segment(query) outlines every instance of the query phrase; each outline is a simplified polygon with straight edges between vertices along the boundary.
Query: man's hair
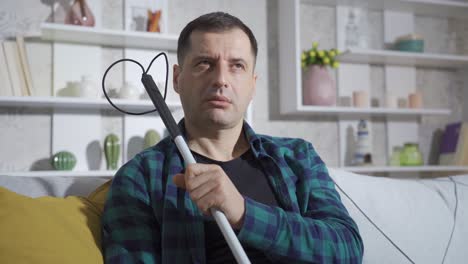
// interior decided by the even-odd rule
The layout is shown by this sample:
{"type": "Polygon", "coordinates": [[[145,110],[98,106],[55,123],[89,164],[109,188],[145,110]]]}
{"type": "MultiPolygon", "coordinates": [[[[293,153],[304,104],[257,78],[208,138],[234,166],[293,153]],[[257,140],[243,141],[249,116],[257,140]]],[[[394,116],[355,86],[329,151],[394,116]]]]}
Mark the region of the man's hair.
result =
{"type": "Polygon", "coordinates": [[[256,38],[248,26],[247,26],[238,18],[227,13],[221,12],[214,12],[203,15],[188,23],[182,31],[179,37],[178,41],[177,56],[179,64],[182,65],[184,59],[190,49],[190,39],[191,33],[195,31],[206,32],[221,32],[228,31],[233,29],[238,28],[245,32],[249,38],[253,55],[254,55],[254,63],[256,60],[258,50],[256,38]]]}

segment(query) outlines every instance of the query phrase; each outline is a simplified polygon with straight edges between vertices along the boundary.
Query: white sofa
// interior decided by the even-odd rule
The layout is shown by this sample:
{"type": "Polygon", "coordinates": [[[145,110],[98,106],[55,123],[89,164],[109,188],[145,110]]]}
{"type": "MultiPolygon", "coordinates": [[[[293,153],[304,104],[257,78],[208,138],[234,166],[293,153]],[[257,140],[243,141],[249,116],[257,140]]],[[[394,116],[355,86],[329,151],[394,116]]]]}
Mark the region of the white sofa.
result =
{"type": "MultiPolygon", "coordinates": [[[[427,179],[401,179],[367,176],[331,169],[330,174],[338,186],[337,188],[348,211],[358,224],[365,245],[364,263],[412,263],[392,243],[396,245],[415,263],[442,263],[446,251],[445,263],[468,263],[468,175],[427,179]],[[454,230],[448,250],[446,250],[453,228],[454,230]]],[[[102,178],[74,178],[52,177],[35,178],[0,176],[0,185],[16,192],[33,197],[48,195],[61,197],[69,195],[87,195],[108,179],[102,178]]]]}

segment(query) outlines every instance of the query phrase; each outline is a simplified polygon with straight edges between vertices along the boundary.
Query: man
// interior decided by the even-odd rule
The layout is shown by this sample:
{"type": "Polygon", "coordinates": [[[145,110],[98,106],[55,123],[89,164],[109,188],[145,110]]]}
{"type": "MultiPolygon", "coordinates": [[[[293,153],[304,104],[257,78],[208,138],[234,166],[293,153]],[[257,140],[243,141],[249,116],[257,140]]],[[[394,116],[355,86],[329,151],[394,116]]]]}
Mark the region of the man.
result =
{"type": "Polygon", "coordinates": [[[356,225],[343,206],[331,180],[325,165],[314,150],[311,144],[300,139],[277,138],[256,134],[243,119],[246,109],[254,94],[257,77],[254,72],[257,52],[257,43],[250,29],[237,18],[225,13],[216,12],[204,15],[189,23],[183,30],[179,38],[177,52],[179,65],[175,65],[173,83],[176,91],[180,96],[185,116],[179,125],[198,163],[186,166],[174,143],[168,138],[137,155],[120,169],[115,176],[108,197],[103,218],[103,247],[105,260],[110,263],[234,263],[234,258],[214,221],[210,216],[209,208],[216,208],[224,212],[252,263],[360,263],[362,258],[363,245],[356,225]]]}

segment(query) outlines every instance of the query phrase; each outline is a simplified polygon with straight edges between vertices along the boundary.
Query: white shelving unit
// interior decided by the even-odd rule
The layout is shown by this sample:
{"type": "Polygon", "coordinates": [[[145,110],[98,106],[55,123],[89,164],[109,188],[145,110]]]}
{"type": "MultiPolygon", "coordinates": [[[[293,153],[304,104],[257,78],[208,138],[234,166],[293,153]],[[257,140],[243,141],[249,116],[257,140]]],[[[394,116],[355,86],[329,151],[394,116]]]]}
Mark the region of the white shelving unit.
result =
{"type": "Polygon", "coordinates": [[[399,173],[412,172],[464,172],[468,173],[468,166],[439,166],[435,165],[431,166],[403,166],[399,167],[393,166],[381,166],[355,167],[351,166],[343,167],[338,168],[341,169],[358,173],[383,172],[399,173]]]}
{"type": "MultiPolygon", "coordinates": [[[[97,21],[95,27],[85,27],[70,25],[43,23],[41,27],[41,37],[52,42],[53,60],[53,93],[51,98],[21,98],[13,104],[49,106],[53,109],[52,118],[52,153],[64,150],[70,151],[76,156],[77,162],[75,170],[80,171],[89,170],[86,160],[99,158],[99,153],[90,154],[87,149],[92,142],[101,142],[103,134],[102,119],[102,109],[112,109],[111,105],[104,99],[65,98],[59,96],[68,82],[80,80],[82,75],[89,75],[99,90],[103,72],[107,65],[102,65],[103,48],[110,47],[122,49],[122,58],[130,58],[139,62],[146,68],[154,56],[161,52],[175,51],[177,47],[177,37],[166,34],[103,29],[97,21]]],[[[155,114],[140,116],[127,115],[121,114],[122,128],[114,132],[121,137],[121,152],[119,166],[131,158],[140,150],[138,146],[138,138],[142,138],[148,129],[155,129],[160,135],[164,135],[165,128],[160,117],[155,114]]],[[[123,64],[121,73],[123,81],[135,84],[141,94],[145,91],[140,84],[141,70],[135,65],[123,64]]],[[[113,99],[112,101],[126,111],[138,112],[155,109],[149,100],[137,101],[113,99]]],[[[152,65],[151,71],[155,82],[162,82],[166,69],[165,62],[158,60],[152,65]]],[[[180,102],[170,102],[169,106],[177,117],[181,110],[180,102]]],[[[170,65],[174,58],[169,53],[168,57],[170,65]]]]}
{"type": "MultiPolygon", "coordinates": [[[[387,139],[386,146],[389,157],[393,146],[400,146],[407,142],[418,142],[420,116],[431,115],[443,117],[451,114],[450,109],[434,109],[427,105],[421,109],[413,109],[401,108],[395,109],[381,108],[327,107],[303,105],[302,100],[302,71],[300,63],[301,46],[300,25],[300,7],[301,3],[336,7],[337,43],[337,48],[344,51],[339,58],[341,65],[338,69],[337,80],[338,96],[352,96],[353,90],[366,90],[370,96],[372,89],[370,82],[370,65],[378,64],[384,66],[385,76],[385,90],[400,98],[407,98],[408,94],[416,89],[416,67],[442,68],[452,70],[463,70],[468,67],[468,56],[441,54],[403,52],[390,50],[381,50],[350,48],[343,48],[343,35],[338,29],[345,26],[347,7],[351,6],[383,11],[384,27],[384,43],[393,42],[397,36],[412,33],[414,25],[414,15],[425,15],[441,17],[468,17],[468,3],[448,0],[357,0],[280,0],[278,6],[279,73],[280,101],[280,113],[286,116],[318,116],[327,115],[336,116],[339,129],[339,163],[338,167],[361,172],[371,172],[378,170],[385,172],[400,171],[429,171],[462,170],[466,168],[452,167],[424,166],[420,167],[374,167],[349,167],[347,141],[351,129],[356,132],[358,119],[368,119],[372,116],[383,116],[385,119],[387,139]]],[[[464,109],[464,114],[468,115],[468,110],[464,109]]]]}
{"type": "MultiPolygon", "coordinates": [[[[0,96],[0,106],[17,107],[43,107],[63,109],[114,109],[106,99],[92,99],[68,97],[24,97],[0,96]]],[[[141,101],[118,99],[111,98],[112,102],[122,109],[129,111],[146,111],[155,109],[153,103],[149,100],[139,100],[141,101]]],[[[180,102],[166,102],[170,110],[176,110],[181,108],[180,102]]]]}
{"type": "MultiPolygon", "coordinates": [[[[80,80],[82,75],[88,75],[99,85],[106,65],[102,65],[102,47],[122,48],[123,57],[132,58],[147,66],[149,62],[159,51],[172,52],[176,51],[178,36],[157,33],[135,32],[99,28],[100,21],[96,21],[96,27],[85,27],[61,24],[45,23],[41,24],[41,39],[52,42],[52,69],[53,73],[52,86],[52,95],[48,97],[12,97],[8,96],[0,97],[0,106],[11,107],[43,107],[52,109],[51,136],[51,155],[59,151],[66,150],[72,152],[77,159],[77,163],[73,171],[38,171],[16,172],[0,172],[0,175],[27,176],[35,177],[56,176],[84,176],[111,177],[116,171],[109,171],[89,170],[89,160],[101,160],[100,169],[103,165],[103,154],[96,148],[103,145],[103,137],[102,110],[112,110],[113,108],[106,99],[97,99],[59,96],[61,90],[66,88],[68,82],[80,80]]],[[[150,114],[145,116],[120,115],[122,124],[115,133],[119,135],[121,142],[120,160],[119,165],[126,161],[139,151],[139,141],[149,129],[154,129],[164,136],[164,126],[159,116],[150,114]]],[[[150,100],[125,100],[112,98],[112,102],[126,111],[139,112],[153,110],[154,106],[150,100]]],[[[141,71],[138,67],[122,67],[123,80],[135,83],[140,83],[141,71]]],[[[155,82],[161,82],[163,75],[158,73],[165,73],[165,63],[159,60],[153,64],[152,71],[155,82]]],[[[176,120],[181,116],[182,108],[179,100],[167,102],[169,109],[174,112],[176,120]]],[[[169,55],[169,65],[176,57],[169,55]]]]}
{"type": "Polygon", "coordinates": [[[0,172],[0,176],[26,177],[103,177],[110,178],[114,176],[116,172],[115,170],[98,170],[100,171],[94,170],[88,171],[37,171],[15,172],[0,172]]]}
{"type": "MultiPolygon", "coordinates": [[[[13,107],[44,107],[52,109],[52,129],[51,155],[59,151],[66,150],[72,152],[77,159],[76,171],[56,171],[0,172],[0,175],[29,176],[100,176],[110,177],[116,172],[88,170],[86,160],[99,158],[96,152],[91,158],[86,148],[93,142],[102,141],[102,129],[101,110],[114,109],[106,99],[97,99],[58,96],[58,91],[66,86],[67,82],[79,80],[82,75],[88,75],[93,79],[97,81],[102,79],[101,72],[103,68],[101,64],[102,52],[102,47],[122,48],[124,58],[131,58],[140,62],[144,67],[148,66],[150,60],[161,51],[168,52],[176,52],[178,36],[165,34],[104,29],[97,27],[86,27],[49,23],[41,23],[41,39],[52,42],[53,62],[53,77],[52,84],[53,95],[49,97],[16,97],[6,96],[0,97],[0,106],[13,107]]],[[[121,156],[119,164],[125,162],[134,154],[129,146],[142,137],[148,129],[155,129],[163,136],[165,132],[165,127],[159,116],[155,115],[138,116],[122,115],[122,121],[121,156]]],[[[141,112],[155,109],[151,100],[125,100],[112,98],[112,102],[124,110],[135,112],[141,112]]],[[[141,71],[138,67],[124,66],[123,71],[123,80],[135,83],[140,83],[141,71]]],[[[158,73],[153,76],[155,82],[161,82],[166,69],[163,62],[157,59],[149,72],[158,73]]],[[[178,100],[167,102],[169,109],[174,112],[175,120],[183,116],[181,102],[178,100]]],[[[247,122],[252,123],[252,107],[249,106],[246,116],[247,122]]],[[[175,63],[175,56],[168,54],[169,64],[175,63]]],[[[169,83],[168,90],[172,89],[169,83]]],[[[98,20],[95,25],[100,25],[98,20]]]]}
{"type": "Polygon", "coordinates": [[[350,63],[377,64],[423,67],[442,68],[454,69],[468,67],[468,56],[438,54],[424,53],[406,52],[387,50],[372,50],[353,48],[347,50],[337,57],[341,62],[350,63]]]}
{"type": "MultiPolygon", "coordinates": [[[[299,12],[300,0],[294,0],[292,5],[290,1],[281,0],[279,3],[279,51],[280,60],[279,71],[280,87],[286,87],[289,89],[281,89],[280,93],[281,97],[280,106],[280,110],[282,114],[296,114],[313,113],[308,109],[314,109],[314,106],[307,106],[302,103],[302,77],[300,62],[301,46],[300,48],[299,21],[299,12]]],[[[375,50],[354,48],[348,49],[339,56],[339,59],[342,63],[375,64],[405,66],[456,69],[468,67],[468,56],[424,53],[405,52],[386,50],[375,50]]],[[[350,1],[314,1],[310,0],[310,2],[328,5],[346,3],[350,1]]],[[[468,15],[468,7],[465,14],[468,15]]],[[[337,110],[329,110],[334,113],[337,110]]]]}
{"type": "Polygon", "coordinates": [[[138,48],[175,51],[177,47],[178,36],[165,34],[145,32],[135,32],[120,30],[114,30],[90,27],[83,27],[70,25],[51,23],[43,23],[41,26],[41,36],[44,40],[48,40],[56,42],[74,43],[92,45],[98,45],[116,47],[138,48]]]}

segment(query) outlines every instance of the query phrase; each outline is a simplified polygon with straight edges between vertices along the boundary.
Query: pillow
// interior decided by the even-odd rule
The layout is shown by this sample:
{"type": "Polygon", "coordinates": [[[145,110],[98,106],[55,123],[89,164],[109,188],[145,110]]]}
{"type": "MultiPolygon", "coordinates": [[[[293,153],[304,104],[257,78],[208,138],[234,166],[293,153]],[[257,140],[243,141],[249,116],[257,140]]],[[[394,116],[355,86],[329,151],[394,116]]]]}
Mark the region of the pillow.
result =
{"type": "Polygon", "coordinates": [[[105,197],[105,188],[101,186],[89,196],[93,199],[75,196],[69,196],[65,198],[60,198],[47,196],[38,198],[32,198],[15,193],[0,186],[0,263],[90,263],[103,263],[101,248],[101,216],[104,202],[94,202],[105,197]]]}

